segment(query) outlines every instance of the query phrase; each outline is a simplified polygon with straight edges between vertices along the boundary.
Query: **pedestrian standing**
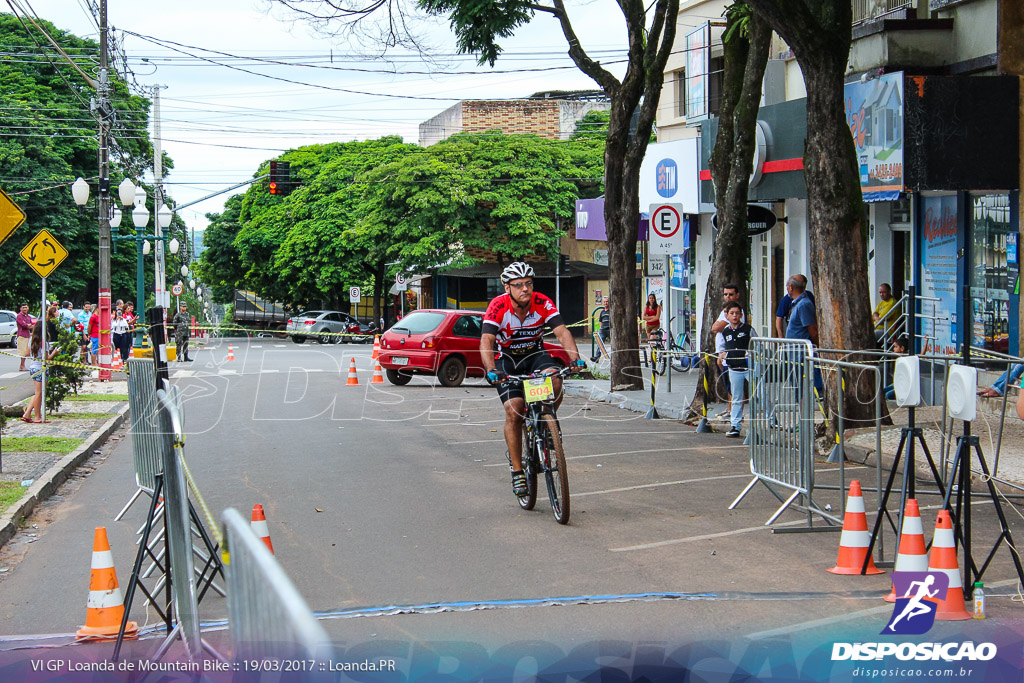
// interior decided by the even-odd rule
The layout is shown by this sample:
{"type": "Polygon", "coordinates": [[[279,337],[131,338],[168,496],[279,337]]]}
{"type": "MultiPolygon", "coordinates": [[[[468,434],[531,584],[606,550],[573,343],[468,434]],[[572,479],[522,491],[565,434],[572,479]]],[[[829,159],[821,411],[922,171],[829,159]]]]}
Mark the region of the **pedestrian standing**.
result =
{"type": "Polygon", "coordinates": [[[115,317],[111,322],[111,327],[114,349],[116,349],[121,357],[123,363],[127,361],[129,354],[130,344],[129,325],[121,309],[116,309],[115,317]]]}
{"type": "MultiPolygon", "coordinates": [[[[793,300],[789,293],[788,283],[786,287],[787,292],[780,301],[776,314],[776,330],[779,338],[785,338],[790,316],[793,300]]],[[[799,278],[804,288],[804,294],[813,306],[815,302],[812,291],[806,289],[808,280],[803,274],[796,274],[791,277],[799,278]]]]}
{"type": "Polygon", "coordinates": [[[23,414],[21,420],[27,423],[42,423],[43,380],[45,371],[44,360],[51,360],[59,351],[59,346],[49,341],[44,346],[42,338],[43,325],[48,322],[41,319],[34,326],[30,342],[30,363],[29,370],[34,381],[34,394],[23,414]],[[39,419],[31,419],[34,411],[39,419]]]}
{"type": "Polygon", "coordinates": [[[191,320],[187,310],[187,305],[183,303],[179,306],[179,311],[174,317],[172,321],[175,327],[176,356],[179,362],[191,362],[192,360],[188,355],[188,347],[190,335],[190,328],[191,320]]]}
{"type": "Polygon", "coordinates": [[[98,365],[99,361],[99,334],[100,324],[99,309],[97,305],[93,310],[90,317],[87,329],[87,333],[89,338],[90,348],[90,357],[89,364],[98,365]]]}
{"type": "Polygon", "coordinates": [[[32,317],[29,313],[29,303],[22,303],[19,308],[19,312],[16,317],[18,354],[21,360],[20,364],[19,371],[23,371],[27,370],[25,363],[30,354],[30,343],[33,327],[32,317]]]}
{"type": "MultiPolygon", "coordinates": [[[[726,313],[727,307],[732,303],[739,303],[739,289],[737,284],[728,284],[723,287],[723,308],[719,316],[713,324],[711,329],[712,333],[717,335],[728,325],[728,321],[726,313]]],[[[745,315],[741,304],[741,322],[746,323],[745,315]]]]}
{"type": "Polygon", "coordinates": [[[740,436],[743,414],[744,393],[749,374],[747,357],[750,341],[754,336],[753,327],[742,321],[743,309],[737,302],[730,302],[725,305],[726,327],[716,335],[716,350],[718,354],[718,363],[720,367],[727,368],[728,372],[732,398],[731,409],[731,427],[725,436],[733,438],[740,436]]]}
{"type": "Polygon", "coordinates": [[[78,315],[76,329],[80,343],[80,356],[82,360],[88,364],[89,350],[89,343],[88,328],[92,307],[90,302],[85,302],[82,310],[78,315]]]}
{"type": "MultiPolygon", "coordinates": [[[[598,334],[606,349],[608,349],[610,342],[611,327],[610,312],[610,300],[608,296],[602,297],[602,308],[598,314],[599,322],[599,330],[598,334]]],[[[591,358],[592,362],[598,362],[601,354],[599,353],[591,358]]]]}
{"type": "Polygon", "coordinates": [[[58,324],[58,307],[55,301],[48,307],[45,318],[46,322],[46,337],[48,343],[56,343],[59,337],[58,324]]]}

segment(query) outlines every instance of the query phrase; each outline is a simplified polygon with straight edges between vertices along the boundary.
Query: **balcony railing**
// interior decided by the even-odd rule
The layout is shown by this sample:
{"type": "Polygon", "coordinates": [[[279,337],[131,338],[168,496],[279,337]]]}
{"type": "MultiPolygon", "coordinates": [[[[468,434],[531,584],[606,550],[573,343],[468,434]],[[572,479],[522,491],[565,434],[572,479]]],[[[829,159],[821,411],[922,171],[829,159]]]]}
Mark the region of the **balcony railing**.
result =
{"type": "Polygon", "coordinates": [[[915,18],[917,0],[852,0],[853,14],[853,25],[882,18],[915,18]]]}

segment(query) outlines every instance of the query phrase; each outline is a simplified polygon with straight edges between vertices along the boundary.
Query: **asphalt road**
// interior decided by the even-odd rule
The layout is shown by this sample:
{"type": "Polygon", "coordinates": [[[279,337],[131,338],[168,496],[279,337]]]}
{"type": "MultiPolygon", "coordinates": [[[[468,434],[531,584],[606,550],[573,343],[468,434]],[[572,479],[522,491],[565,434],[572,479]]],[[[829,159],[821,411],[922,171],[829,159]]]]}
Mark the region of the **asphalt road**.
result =
{"type": "MultiPolygon", "coordinates": [[[[644,647],[673,651],[701,642],[730,661],[783,647],[831,647],[832,639],[875,639],[892,611],[880,598],[891,587],[888,576],[837,576],[824,571],[835,564],[839,533],[772,533],[763,525],[780,503],[760,484],[733,511],[726,508],[750,480],[747,448],[720,435],[704,435],[673,421],[646,421],[636,414],[569,396],[560,410],[572,493],[572,518],[568,527],[556,524],[544,499],[533,512],[520,511],[511,491],[501,432],[503,415],[494,390],[474,380],[460,388],[442,388],[419,378],[406,387],[370,384],[370,346],[301,344],[266,339],[234,344],[235,362],[228,361],[226,344],[210,343],[191,364],[172,364],[172,376],[186,397],[186,459],[211,511],[234,507],[247,516],[256,502],[264,506],[277,558],[341,651],[413,657],[419,647],[466,663],[543,642],[543,657],[585,656],[627,656],[644,647]],[[360,387],[344,386],[351,357],[356,358],[360,387]]],[[[0,650],[26,641],[26,635],[69,633],[83,623],[93,527],[107,525],[122,587],[128,579],[145,505],[136,504],[121,523],[112,520],[135,489],[128,438],[110,443],[92,464],[96,469],[40,513],[37,541],[17,540],[0,558],[0,617],[0,650]]],[[[931,632],[936,638],[969,636],[975,640],[1024,634],[1020,605],[1010,600],[1013,571],[1008,551],[999,550],[985,576],[991,594],[987,621],[938,623],[931,632]]],[[[992,504],[976,503],[977,538],[995,542],[992,504]]],[[[225,600],[211,595],[199,607],[203,621],[225,617],[225,600]]],[[[782,529],[805,527],[806,515],[788,510],[779,520],[782,529]]],[[[825,490],[816,502],[839,509],[839,492],[825,490]]],[[[874,482],[874,470],[848,468],[847,476],[874,482]]],[[[138,600],[132,614],[141,623],[155,621],[138,600]]],[[[818,483],[837,483],[837,473],[822,466],[818,483]]],[[[1013,531],[1024,539],[1020,515],[1009,512],[1013,531]]],[[[924,512],[928,538],[936,515],[933,507],[924,512]]],[[[137,653],[156,649],[153,640],[134,644],[137,653]]]]}

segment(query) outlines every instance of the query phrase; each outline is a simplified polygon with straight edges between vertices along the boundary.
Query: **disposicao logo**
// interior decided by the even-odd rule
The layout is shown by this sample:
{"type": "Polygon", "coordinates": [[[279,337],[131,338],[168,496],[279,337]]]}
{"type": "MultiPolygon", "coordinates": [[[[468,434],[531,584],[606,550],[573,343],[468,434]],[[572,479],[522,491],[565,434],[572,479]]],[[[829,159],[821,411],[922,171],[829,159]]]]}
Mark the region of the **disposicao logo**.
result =
{"type": "Polygon", "coordinates": [[[882,635],[918,635],[926,633],[933,626],[939,601],[945,598],[948,589],[949,577],[942,572],[893,572],[892,577],[896,598],[892,615],[887,625],[881,632],[882,635]]]}
{"type": "Polygon", "coordinates": [[[678,187],[678,168],[676,162],[672,159],[669,158],[661,160],[657,165],[656,170],[656,188],[659,195],[663,197],[670,198],[676,194],[678,187]]]}
{"type": "MultiPolygon", "coordinates": [[[[950,577],[943,572],[893,572],[892,579],[897,598],[892,614],[880,635],[920,635],[929,631],[934,623],[939,602],[946,597],[950,577]]],[[[997,655],[996,644],[967,642],[925,642],[919,643],[901,642],[834,643],[831,660],[881,660],[886,657],[893,656],[902,661],[914,660],[921,661],[989,661],[997,655]]]]}

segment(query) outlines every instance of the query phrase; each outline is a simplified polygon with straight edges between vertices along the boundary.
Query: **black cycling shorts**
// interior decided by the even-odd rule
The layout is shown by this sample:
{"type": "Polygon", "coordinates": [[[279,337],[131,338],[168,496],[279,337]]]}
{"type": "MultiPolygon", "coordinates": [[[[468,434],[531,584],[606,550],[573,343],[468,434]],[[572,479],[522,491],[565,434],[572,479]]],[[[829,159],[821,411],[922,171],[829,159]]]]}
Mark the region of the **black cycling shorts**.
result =
{"type": "MultiPolygon", "coordinates": [[[[532,354],[520,357],[504,354],[495,360],[495,368],[509,375],[525,375],[539,372],[545,369],[559,367],[558,363],[547,353],[543,351],[538,351],[532,354]]],[[[500,398],[503,404],[511,398],[526,398],[521,384],[513,386],[509,383],[495,385],[500,398]]]]}

